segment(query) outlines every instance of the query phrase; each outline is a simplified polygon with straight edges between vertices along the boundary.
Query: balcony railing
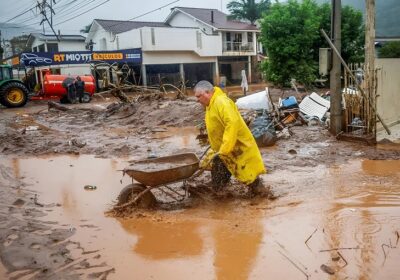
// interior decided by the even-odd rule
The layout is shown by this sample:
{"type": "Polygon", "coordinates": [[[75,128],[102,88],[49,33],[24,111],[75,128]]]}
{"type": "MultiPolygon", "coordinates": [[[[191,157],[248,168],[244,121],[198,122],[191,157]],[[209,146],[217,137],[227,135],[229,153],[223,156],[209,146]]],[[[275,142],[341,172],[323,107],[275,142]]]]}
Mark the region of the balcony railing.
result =
{"type": "Polygon", "coordinates": [[[245,44],[241,42],[225,42],[223,45],[223,52],[253,52],[254,50],[254,46],[252,42],[247,43],[245,44]]]}

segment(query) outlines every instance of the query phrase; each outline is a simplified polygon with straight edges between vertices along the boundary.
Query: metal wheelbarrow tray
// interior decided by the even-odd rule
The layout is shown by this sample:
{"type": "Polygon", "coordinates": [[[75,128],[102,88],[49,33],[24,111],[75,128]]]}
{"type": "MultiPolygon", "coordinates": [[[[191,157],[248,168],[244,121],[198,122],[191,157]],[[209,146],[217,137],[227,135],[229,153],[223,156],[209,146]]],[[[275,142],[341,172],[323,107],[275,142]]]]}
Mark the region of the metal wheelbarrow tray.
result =
{"type": "Polygon", "coordinates": [[[154,187],[171,183],[186,179],[192,176],[199,168],[199,160],[195,153],[185,153],[176,155],[162,157],[137,161],[132,164],[123,170],[123,171],[138,182],[146,186],[154,187]]]}

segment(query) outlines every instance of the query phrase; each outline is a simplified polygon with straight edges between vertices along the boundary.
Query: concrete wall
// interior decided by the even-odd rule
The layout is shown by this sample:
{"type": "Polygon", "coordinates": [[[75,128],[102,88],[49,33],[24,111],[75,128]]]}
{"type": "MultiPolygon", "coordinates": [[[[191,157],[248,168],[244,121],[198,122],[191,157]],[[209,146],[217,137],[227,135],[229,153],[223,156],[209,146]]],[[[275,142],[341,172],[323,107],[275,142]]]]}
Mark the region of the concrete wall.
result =
{"type": "Polygon", "coordinates": [[[153,28],[145,27],[141,28],[142,48],[143,51],[191,51],[195,52],[200,56],[220,56],[222,53],[221,35],[208,35],[196,28],[153,28]]]}
{"type": "MultiPolygon", "coordinates": [[[[208,34],[212,34],[212,27],[208,25],[203,24],[203,23],[196,20],[192,17],[186,14],[179,12],[169,21],[169,24],[174,27],[194,27],[199,28],[208,34]]],[[[211,13],[210,15],[210,20],[211,18],[211,13]]]]}
{"type": "Polygon", "coordinates": [[[376,59],[376,68],[382,69],[378,71],[378,85],[377,92],[379,96],[377,99],[377,108],[378,112],[386,123],[390,124],[397,121],[400,121],[400,59],[376,59]]]}
{"type": "MultiPolygon", "coordinates": [[[[394,130],[399,130],[398,127],[400,123],[400,59],[385,59],[376,59],[375,65],[378,70],[378,74],[377,78],[378,82],[377,89],[377,111],[383,120],[393,131],[393,136],[399,138],[400,134],[394,130]]],[[[378,141],[383,138],[391,138],[385,133],[381,133],[383,127],[379,122],[377,127],[378,131],[377,139],[378,141]]]]}
{"type": "Polygon", "coordinates": [[[84,41],[80,42],[74,42],[69,41],[65,42],[59,42],[59,46],[58,47],[60,52],[65,51],[87,51],[85,47],[85,43],[84,41]]]}
{"type": "Polygon", "coordinates": [[[40,44],[45,44],[45,48],[47,52],[47,48],[46,44],[49,43],[57,43],[58,45],[58,49],[60,52],[65,51],[86,51],[85,47],[86,45],[84,41],[63,41],[59,42],[55,41],[51,41],[45,42],[47,41],[40,40],[37,38],[35,38],[32,44],[32,49],[37,46],[42,45],[40,44]]]}
{"type": "Polygon", "coordinates": [[[115,36],[114,36],[109,32],[105,30],[100,25],[95,22],[94,23],[95,25],[91,30],[92,41],[94,42],[93,49],[95,51],[100,51],[115,50],[117,49],[117,45],[118,39],[117,41],[115,36]]]}
{"type": "Polygon", "coordinates": [[[174,52],[143,52],[143,64],[169,64],[192,63],[200,63],[217,62],[217,57],[200,57],[192,52],[174,52]]]}
{"type": "Polygon", "coordinates": [[[140,29],[134,29],[117,35],[118,45],[119,49],[123,49],[140,48],[142,47],[141,38],[141,33],[140,29]]]}
{"type": "Polygon", "coordinates": [[[63,65],[59,67],[61,72],[61,74],[68,75],[87,75],[91,74],[91,70],[89,65],[63,65]]]}

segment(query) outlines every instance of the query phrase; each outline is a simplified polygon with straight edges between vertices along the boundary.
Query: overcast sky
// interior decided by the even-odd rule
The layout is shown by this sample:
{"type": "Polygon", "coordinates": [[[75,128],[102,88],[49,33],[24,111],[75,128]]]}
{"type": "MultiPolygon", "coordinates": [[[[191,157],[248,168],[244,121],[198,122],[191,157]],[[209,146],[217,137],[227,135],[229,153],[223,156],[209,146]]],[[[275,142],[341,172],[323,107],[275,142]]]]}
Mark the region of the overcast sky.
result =
{"type": "MultiPolygon", "coordinates": [[[[60,29],[63,34],[75,34],[86,25],[90,24],[94,18],[104,19],[127,20],[137,17],[136,21],[163,21],[169,13],[171,8],[176,6],[219,9],[227,13],[226,5],[230,0],[177,0],[176,2],[173,0],[56,0],[54,7],[56,14],[53,19],[55,31],[60,29]],[[157,10],[144,16],[138,17],[155,9],[157,10]],[[160,9],[159,8],[168,4],[168,6],[160,9]]],[[[40,23],[41,17],[35,9],[13,19],[12,18],[35,6],[36,0],[0,0],[0,23],[17,24],[23,24],[33,28],[41,29],[40,23]]],[[[27,29],[3,28],[0,26],[3,36],[10,32],[29,33],[27,29]]],[[[51,32],[46,23],[46,32],[51,32]]]]}

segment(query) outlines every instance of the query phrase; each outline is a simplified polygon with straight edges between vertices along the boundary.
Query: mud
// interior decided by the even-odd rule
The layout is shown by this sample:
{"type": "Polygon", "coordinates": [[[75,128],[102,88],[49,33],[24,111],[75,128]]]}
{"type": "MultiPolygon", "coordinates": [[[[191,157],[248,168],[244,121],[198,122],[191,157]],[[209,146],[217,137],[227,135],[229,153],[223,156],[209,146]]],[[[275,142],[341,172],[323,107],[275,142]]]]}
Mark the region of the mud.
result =
{"type": "MultiPolygon", "coordinates": [[[[400,272],[397,265],[399,261],[400,149],[395,145],[368,146],[357,143],[339,142],[322,127],[316,126],[292,127],[292,138],[278,141],[274,147],[260,149],[269,174],[261,176],[279,199],[248,199],[245,187],[233,179],[225,191],[210,200],[188,200],[178,206],[156,189],[155,196],[172,207],[146,211],[132,211],[129,218],[116,218],[105,214],[114,204],[120,190],[132,180],[122,176],[121,170],[134,161],[152,156],[164,156],[191,151],[200,156],[206,149],[196,140],[197,132],[196,126],[204,117],[202,109],[195,101],[157,100],[140,101],[132,115],[115,115],[111,118],[104,117],[103,111],[113,100],[71,106],[85,107],[90,110],[48,111],[46,104],[32,102],[25,108],[13,110],[1,109],[0,134],[0,256],[3,266],[0,266],[0,277],[5,274],[6,279],[128,279],[264,279],[266,275],[273,279],[350,279],[395,279],[400,272]],[[84,190],[86,185],[96,186],[95,190],[84,190]],[[37,130],[25,129],[33,125],[37,130]]],[[[210,178],[207,172],[194,183],[198,186],[206,185],[210,178]]]]}

